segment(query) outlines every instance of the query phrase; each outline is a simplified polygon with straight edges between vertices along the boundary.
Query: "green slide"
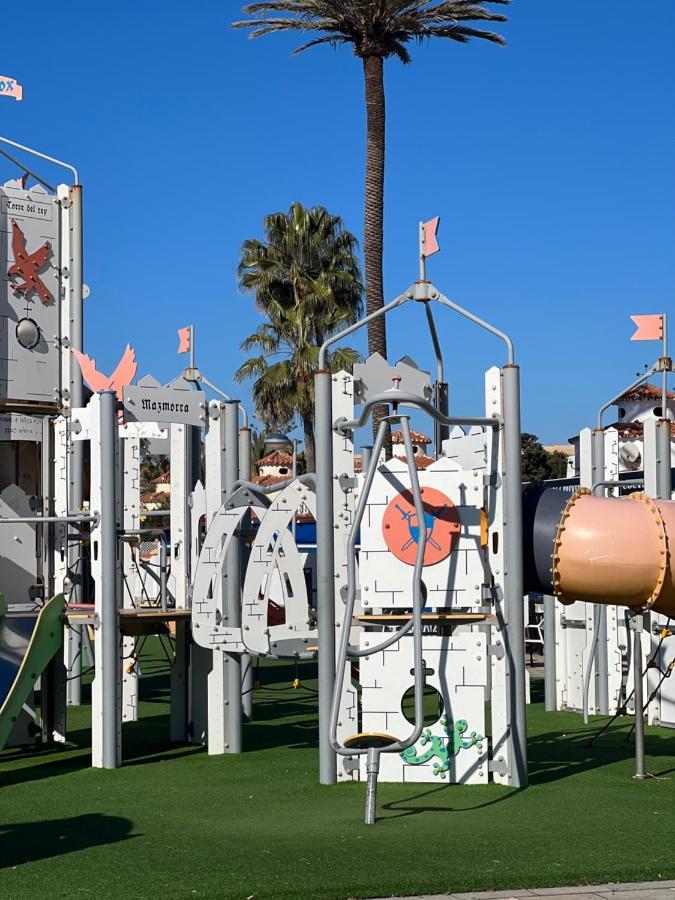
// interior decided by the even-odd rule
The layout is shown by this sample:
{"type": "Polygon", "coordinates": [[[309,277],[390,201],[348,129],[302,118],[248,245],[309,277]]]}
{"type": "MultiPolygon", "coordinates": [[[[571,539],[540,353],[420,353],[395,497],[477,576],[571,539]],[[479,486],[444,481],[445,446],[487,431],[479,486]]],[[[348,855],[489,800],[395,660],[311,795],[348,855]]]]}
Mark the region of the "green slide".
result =
{"type": "Polygon", "coordinates": [[[37,617],[33,631],[22,658],[17,663],[12,639],[15,635],[10,629],[4,597],[0,594],[0,669],[12,676],[5,697],[0,692],[0,749],[3,748],[38,678],[62,646],[63,640],[63,626],[62,621],[65,599],[62,594],[54,597],[45,604],[37,617]]]}

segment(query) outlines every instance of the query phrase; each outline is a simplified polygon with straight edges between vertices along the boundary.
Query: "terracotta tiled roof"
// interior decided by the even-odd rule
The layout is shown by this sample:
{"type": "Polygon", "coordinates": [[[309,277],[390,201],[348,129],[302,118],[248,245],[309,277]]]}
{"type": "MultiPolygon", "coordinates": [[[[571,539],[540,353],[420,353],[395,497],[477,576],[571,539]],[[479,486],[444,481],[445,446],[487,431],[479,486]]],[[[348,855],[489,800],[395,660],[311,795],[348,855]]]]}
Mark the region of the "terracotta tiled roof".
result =
{"type": "Polygon", "coordinates": [[[362,459],[361,455],[354,455],[354,470],[358,475],[362,470],[362,459]]]}
{"type": "MultiPolygon", "coordinates": [[[[635,401],[650,400],[660,401],[662,397],[662,392],[660,388],[654,385],[647,383],[636,388],[621,396],[616,404],[626,401],[635,401]]],[[[675,400],[675,392],[668,392],[668,400],[675,400]]]]}
{"type": "MultiPolygon", "coordinates": [[[[411,430],[410,434],[412,442],[419,445],[427,445],[432,443],[432,439],[421,433],[411,430]]],[[[403,436],[400,430],[392,431],[392,444],[403,444],[403,436]]]]}
{"type": "Polygon", "coordinates": [[[165,473],[153,479],[153,484],[170,484],[170,473],[165,473]]]}
{"type": "MultiPolygon", "coordinates": [[[[644,431],[644,424],[641,422],[618,422],[606,427],[616,429],[620,436],[624,438],[642,438],[644,431]]],[[[675,437],[675,422],[671,422],[670,426],[671,436],[675,437]]]]}
{"type": "MultiPolygon", "coordinates": [[[[433,457],[425,455],[414,456],[415,465],[417,470],[423,470],[429,467],[435,460],[433,457]]],[[[406,457],[397,457],[395,458],[403,462],[407,462],[406,457]]]]}
{"type": "Polygon", "coordinates": [[[266,475],[262,476],[258,475],[252,479],[253,483],[257,484],[263,487],[270,487],[283,482],[288,481],[288,476],[284,475],[266,475]]]}
{"type": "Polygon", "coordinates": [[[164,492],[145,492],[147,493],[142,493],[140,498],[142,503],[162,503],[166,502],[168,498],[168,494],[164,492]]]}
{"type": "Polygon", "coordinates": [[[292,467],[292,455],[280,450],[276,450],[256,462],[257,467],[264,466],[277,466],[292,467]]]}

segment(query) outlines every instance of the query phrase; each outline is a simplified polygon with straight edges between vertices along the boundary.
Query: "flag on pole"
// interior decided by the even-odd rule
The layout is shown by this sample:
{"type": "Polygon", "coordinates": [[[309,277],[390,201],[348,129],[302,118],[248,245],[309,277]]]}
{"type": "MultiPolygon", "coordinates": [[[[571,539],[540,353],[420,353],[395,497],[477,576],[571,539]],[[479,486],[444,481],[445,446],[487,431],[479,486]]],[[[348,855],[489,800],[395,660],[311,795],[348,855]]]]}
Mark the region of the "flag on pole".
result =
{"type": "Polygon", "coordinates": [[[440,251],[440,248],[436,237],[440,220],[438,216],[424,223],[424,240],[423,257],[428,257],[440,251]]]}
{"type": "Polygon", "coordinates": [[[5,76],[0,75],[0,96],[5,96],[12,97],[19,102],[23,99],[23,88],[15,79],[5,76]]]}
{"type": "Polygon", "coordinates": [[[630,317],[637,327],[637,329],[630,339],[633,341],[644,341],[661,340],[663,337],[663,315],[638,315],[630,317]]]}
{"type": "Polygon", "coordinates": [[[191,341],[190,326],[186,326],[186,327],[178,329],[179,344],[177,352],[179,355],[188,352],[191,348],[191,341]]]}

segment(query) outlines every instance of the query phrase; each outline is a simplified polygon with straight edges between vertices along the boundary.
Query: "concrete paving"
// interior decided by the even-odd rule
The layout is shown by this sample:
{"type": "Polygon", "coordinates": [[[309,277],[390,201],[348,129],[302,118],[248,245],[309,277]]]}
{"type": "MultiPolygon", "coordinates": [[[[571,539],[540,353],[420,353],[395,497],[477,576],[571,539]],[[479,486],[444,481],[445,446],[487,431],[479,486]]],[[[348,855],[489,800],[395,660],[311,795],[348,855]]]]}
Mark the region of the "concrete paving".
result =
{"type": "Polygon", "coordinates": [[[440,895],[427,895],[405,898],[405,900],[464,900],[534,900],[534,898],[555,898],[555,900],[675,900],[675,881],[648,882],[592,885],[565,887],[504,891],[452,893],[440,895]]]}

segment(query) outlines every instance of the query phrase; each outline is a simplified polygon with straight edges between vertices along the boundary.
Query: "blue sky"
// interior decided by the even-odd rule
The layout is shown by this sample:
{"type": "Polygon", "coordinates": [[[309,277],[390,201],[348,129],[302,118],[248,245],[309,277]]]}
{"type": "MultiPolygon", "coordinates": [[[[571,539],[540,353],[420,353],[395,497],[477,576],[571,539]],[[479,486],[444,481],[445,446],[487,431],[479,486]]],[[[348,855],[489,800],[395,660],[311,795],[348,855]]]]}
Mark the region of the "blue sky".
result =
{"type": "MultiPolygon", "coordinates": [[[[550,442],[562,440],[593,421],[595,409],[659,354],[657,344],[631,344],[629,314],[672,310],[674,285],[675,133],[673,111],[675,4],[666,0],[651,5],[649,21],[638,18],[634,2],[514,0],[504,32],[509,47],[441,42],[413,49],[413,65],[387,64],[388,126],[385,277],[387,296],[392,298],[416,278],[417,221],[441,214],[441,253],[430,262],[430,275],[443,292],[512,334],[523,371],[523,427],[550,442]]],[[[176,354],[176,328],[194,321],[198,336],[198,361],[210,380],[248,400],[248,390],[235,387],[231,376],[242,360],[238,344],[258,323],[253,301],[237,292],[235,269],[242,240],[260,235],[263,216],[295,202],[324,205],[361,238],[364,120],[361,65],[348,51],[319,48],[291,59],[295,39],[279,35],[253,42],[228,27],[241,3],[206,0],[190,5],[169,0],[104,4],[34,1],[21,35],[3,42],[0,71],[24,83],[25,101],[0,100],[0,133],[77,164],[85,187],[86,243],[86,348],[103,370],[112,369],[129,340],[136,349],[141,369],[167,381],[183,364],[176,354]]],[[[439,320],[455,413],[480,413],[483,369],[504,359],[500,345],[445,313],[439,320]]],[[[413,356],[421,366],[434,366],[418,309],[410,307],[389,322],[390,357],[413,356]]],[[[0,162],[0,176],[12,174],[0,162]]]]}

